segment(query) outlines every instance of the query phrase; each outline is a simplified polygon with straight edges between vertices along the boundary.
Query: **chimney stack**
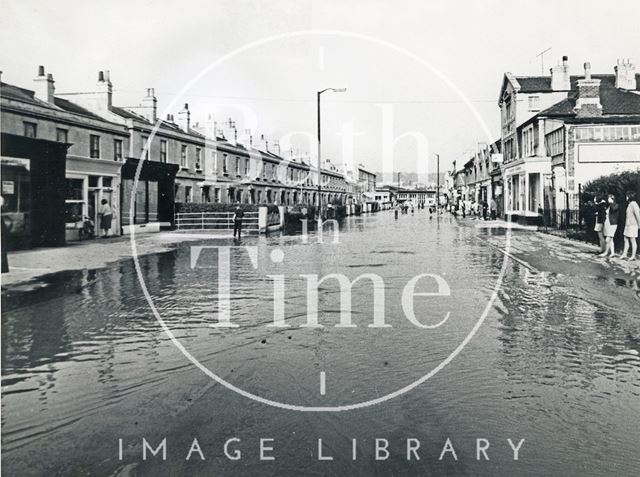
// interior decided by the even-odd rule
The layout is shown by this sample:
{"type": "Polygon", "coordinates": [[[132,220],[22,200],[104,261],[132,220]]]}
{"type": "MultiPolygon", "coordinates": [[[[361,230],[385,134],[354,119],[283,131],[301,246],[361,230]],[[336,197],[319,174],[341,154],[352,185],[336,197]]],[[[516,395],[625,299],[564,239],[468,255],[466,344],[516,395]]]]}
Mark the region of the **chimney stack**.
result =
{"type": "Polygon", "coordinates": [[[227,121],[223,123],[223,135],[226,141],[232,145],[236,145],[238,137],[236,125],[235,120],[234,122],[230,117],[227,121]]]}
{"type": "Polygon", "coordinates": [[[157,99],[155,96],[155,92],[154,88],[147,88],[145,97],[142,99],[141,110],[141,114],[150,122],[155,124],[158,118],[157,115],[157,99]]]}
{"type": "Polygon", "coordinates": [[[183,109],[178,112],[177,117],[176,123],[183,131],[188,132],[190,128],[190,114],[189,107],[188,103],[185,103],[183,109]]]}
{"type": "Polygon", "coordinates": [[[98,77],[98,96],[101,109],[111,110],[112,106],[112,84],[110,80],[110,75],[108,70],[100,71],[98,77]]]}
{"type": "Polygon", "coordinates": [[[624,60],[617,59],[617,64],[614,69],[616,75],[615,86],[616,88],[628,90],[637,90],[636,69],[635,65],[631,63],[630,59],[624,60]]]}
{"type": "Polygon", "coordinates": [[[570,82],[570,77],[568,60],[568,56],[562,56],[562,64],[554,66],[550,69],[551,75],[551,89],[554,91],[569,91],[571,87],[570,82]]]}
{"type": "Polygon", "coordinates": [[[34,93],[35,97],[40,100],[50,104],[54,104],[54,95],[55,89],[53,76],[50,74],[45,74],[45,68],[41,64],[38,68],[38,76],[34,80],[35,84],[34,93]]]}
{"type": "Polygon", "coordinates": [[[592,79],[591,74],[591,66],[589,62],[584,63],[585,78],[577,81],[577,96],[575,109],[576,117],[587,117],[602,116],[602,108],[599,95],[600,81],[599,79],[592,79]]]}

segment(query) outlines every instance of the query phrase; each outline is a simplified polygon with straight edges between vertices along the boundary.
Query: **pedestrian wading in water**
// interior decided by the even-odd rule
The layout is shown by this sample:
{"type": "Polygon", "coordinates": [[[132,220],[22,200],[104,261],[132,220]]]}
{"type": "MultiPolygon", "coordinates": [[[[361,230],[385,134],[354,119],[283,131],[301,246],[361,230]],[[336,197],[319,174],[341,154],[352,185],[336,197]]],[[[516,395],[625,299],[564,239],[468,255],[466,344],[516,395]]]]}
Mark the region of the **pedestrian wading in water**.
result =
{"type": "Polygon", "coordinates": [[[629,260],[635,260],[636,256],[638,231],[640,227],[640,207],[637,202],[636,193],[632,191],[626,193],[627,204],[628,204],[626,209],[624,234],[624,246],[621,257],[625,259],[630,248],[630,253],[629,260]]]}
{"type": "Polygon", "coordinates": [[[613,257],[615,256],[614,237],[617,229],[619,212],[619,207],[613,194],[608,194],[608,206],[606,210],[606,214],[603,229],[605,240],[605,251],[598,256],[604,257],[608,256],[613,257]]]}

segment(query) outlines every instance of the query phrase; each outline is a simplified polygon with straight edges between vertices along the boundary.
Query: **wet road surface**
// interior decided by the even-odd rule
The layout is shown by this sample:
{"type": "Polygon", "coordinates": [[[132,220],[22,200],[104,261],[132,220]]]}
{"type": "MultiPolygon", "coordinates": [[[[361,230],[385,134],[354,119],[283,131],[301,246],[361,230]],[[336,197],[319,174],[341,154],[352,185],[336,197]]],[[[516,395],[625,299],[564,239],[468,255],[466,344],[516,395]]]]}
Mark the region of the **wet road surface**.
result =
{"type": "MultiPolygon", "coordinates": [[[[207,248],[191,268],[192,242],[173,251],[142,257],[139,262],[151,297],[164,322],[184,348],[207,369],[246,392],[270,400],[298,406],[345,406],[378,399],[413,383],[447,359],[474,328],[497,287],[497,294],[476,334],[449,364],[415,389],[375,406],[337,413],[310,413],[278,409],[243,397],[211,379],[184,357],[160,326],[143,295],[131,259],[97,271],[61,273],[47,278],[47,286],[28,292],[11,291],[3,295],[2,338],[2,382],[3,470],[9,475],[535,475],[636,475],[640,464],[640,303],[632,282],[621,282],[560,254],[546,261],[540,251],[554,246],[514,231],[514,258],[505,263],[506,231],[480,228],[445,217],[437,221],[422,211],[394,220],[390,212],[345,219],[336,245],[328,231],[320,244],[315,233],[305,242],[298,234],[248,238],[231,253],[231,318],[238,328],[214,328],[218,300],[217,253],[207,248]],[[318,319],[324,328],[307,328],[307,275],[324,276],[335,272],[353,280],[361,274],[374,274],[383,281],[385,304],[375,303],[371,281],[363,278],[352,288],[352,328],[337,327],[343,308],[337,282],[328,280],[320,285],[318,319]],[[423,325],[436,325],[450,312],[449,320],[437,328],[422,329],[407,319],[401,296],[410,279],[421,274],[432,274],[418,281],[416,291],[437,292],[436,274],[450,287],[450,296],[414,297],[415,318],[423,325]],[[284,276],[284,314],[288,328],[267,327],[274,317],[274,276],[284,276]],[[166,437],[168,459],[142,458],[144,437],[155,447],[166,437]],[[275,461],[260,461],[260,438],[273,438],[275,461]],[[375,438],[389,440],[389,459],[376,462],[375,438]],[[406,439],[420,440],[419,459],[407,460],[406,439]],[[477,460],[476,439],[489,440],[488,460],[477,460]],[[224,456],[224,441],[236,437],[228,449],[242,452],[239,461],[224,456]],[[369,327],[376,312],[383,312],[387,328],[369,327]],[[508,441],[525,440],[515,461],[508,441]],[[323,440],[323,452],[334,460],[318,461],[318,438],[323,440]],[[185,459],[196,437],[206,461],[197,452],[185,459]],[[449,437],[458,460],[449,452],[438,460],[449,437]],[[283,261],[274,260],[273,250],[281,250],[283,261]],[[257,268],[251,259],[249,248],[257,254],[257,268]],[[352,454],[353,439],[357,439],[355,461],[352,454]],[[326,383],[321,394],[321,373],[326,383]]],[[[229,241],[207,240],[199,245],[232,245],[229,241]]]]}

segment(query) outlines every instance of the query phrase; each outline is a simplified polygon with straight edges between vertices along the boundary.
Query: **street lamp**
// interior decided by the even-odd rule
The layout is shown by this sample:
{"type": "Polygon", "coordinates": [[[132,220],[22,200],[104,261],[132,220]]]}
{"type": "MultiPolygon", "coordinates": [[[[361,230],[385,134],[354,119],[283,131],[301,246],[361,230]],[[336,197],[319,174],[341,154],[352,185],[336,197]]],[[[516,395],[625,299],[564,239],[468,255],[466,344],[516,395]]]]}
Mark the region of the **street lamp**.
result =
{"type": "Polygon", "coordinates": [[[320,104],[321,94],[329,91],[341,93],[346,92],[346,88],[327,88],[317,92],[317,140],[318,144],[317,171],[318,190],[317,205],[317,210],[318,218],[321,219],[321,150],[321,121],[320,104]]]}

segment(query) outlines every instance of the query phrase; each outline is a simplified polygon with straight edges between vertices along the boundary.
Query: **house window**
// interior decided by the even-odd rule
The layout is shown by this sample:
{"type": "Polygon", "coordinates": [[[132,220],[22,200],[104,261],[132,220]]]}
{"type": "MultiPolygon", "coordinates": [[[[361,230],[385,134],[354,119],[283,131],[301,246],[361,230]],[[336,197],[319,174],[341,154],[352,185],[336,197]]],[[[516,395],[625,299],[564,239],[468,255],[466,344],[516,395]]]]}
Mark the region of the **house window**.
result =
{"type": "Polygon", "coordinates": [[[56,130],[56,141],[58,142],[67,143],[68,141],[68,129],[58,128],[56,130]]]}
{"type": "Polygon", "coordinates": [[[228,158],[227,154],[223,154],[223,173],[226,174],[228,173],[228,158]]]}
{"type": "Polygon", "coordinates": [[[195,169],[197,170],[201,170],[201,164],[202,152],[201,148],[196,147],[196,160],[195,169]]]}
{"type": "Polygon", "coordinates": [[[122,155],[123,141],[119,139],[114,139],[114,161],[121,161],[122,159],[122,155]]]}
{"type": "Polygon", "coordinates": [[[151,144],[148,145],[148,147],[147,147],[147,143],[149,138],[146,136],[142,136],[142,145],[141,156],[146,160],[150,159],[149,158],[149,150],[151,146],[151,144]]]}
{"type": "Polygon", "coordinates": [[[244,174],[246,176],[248,176],[249,172],[250,161],[249,158],[247,158],[245,159],[244,174]]]}
{"type": "Polygon", "coordinates": [[[202,189],[202,202],[204,203],[208,203],[211,201],[210,196],[210,186],[203,186],[202,189]]]}
{"type": "Polygon", "coordinates": [[[160,160],[163,164],[167,162],[167,141],[165,140],[161,140],[160,143],[160,160]]]}
{"type": "Polygon", "coordinates": [[[37,134],[37,123],[25,122],[23,123],[24,127],[24,135],[25,137],[36,138],[37,134]]]}
{"type": "Polygon", "coordinates": [[[190,186],[185,186],[185,202],[188,203],[192,202],[192,187],[190,186]]]}
{"type": "Polygon", "coordinates": [[[181,145],[181,146],[180,167],[185,169],[188,168],[187,145],[181,145]]]}
{"type": "Polygon", "coordinates": [[[100,136],[96,135],[90,135],[90,157],[93,158],[99,158],[100,156],[100,136]]]}
{"type": "Polygon", "coordinates": [[[241,158],[237,157],[235,159],[235,165],[236,175],[239,176],[240,174],[240,159],[241,158]]]}
{"type": "Polygon", "coordinates": [[[540,100],[539,96],[529,96],[528,100],[529,110],[532,111],[539,111],[540,107],[540,100]]]}

